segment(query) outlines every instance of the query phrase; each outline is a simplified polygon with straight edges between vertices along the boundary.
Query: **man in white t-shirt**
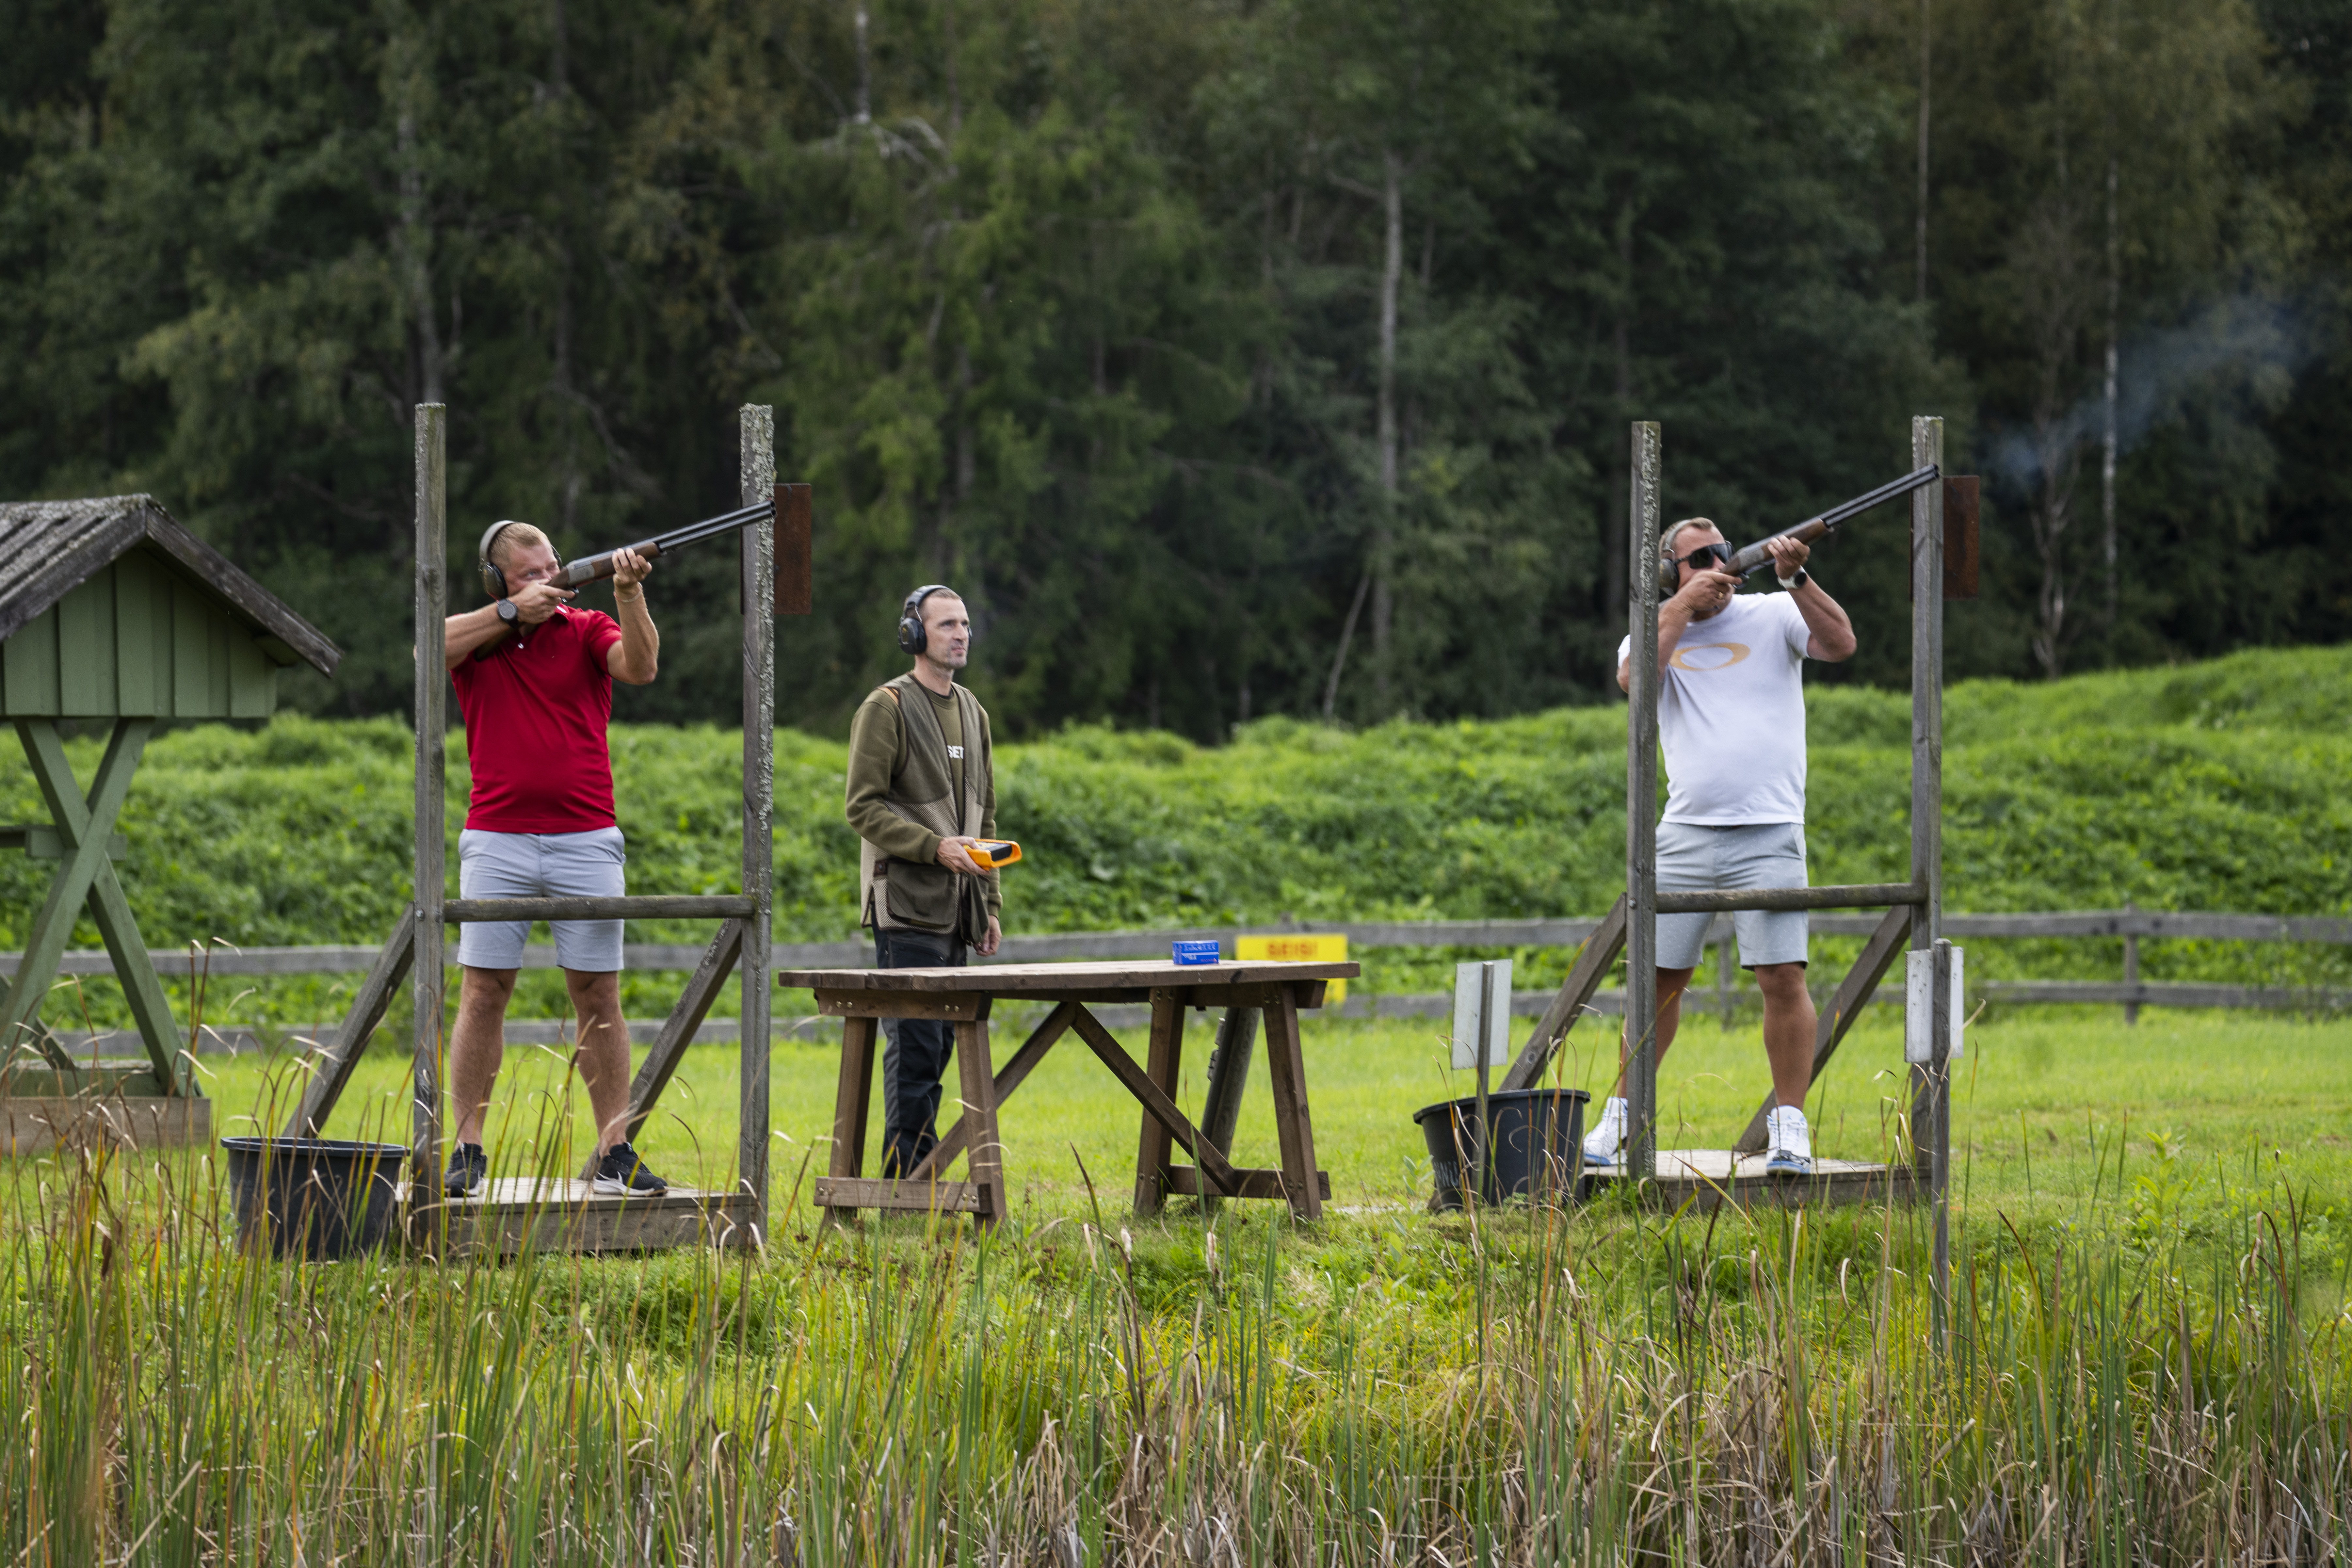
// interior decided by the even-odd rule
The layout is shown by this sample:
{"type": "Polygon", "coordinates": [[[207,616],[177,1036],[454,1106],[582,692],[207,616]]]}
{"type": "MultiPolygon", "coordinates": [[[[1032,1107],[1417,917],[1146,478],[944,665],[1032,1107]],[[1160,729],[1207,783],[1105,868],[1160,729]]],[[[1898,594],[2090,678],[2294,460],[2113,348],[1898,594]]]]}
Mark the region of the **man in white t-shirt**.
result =
{"type": "MultiPolygon", "coordinates": [[[[1806,719],[1801,679],[1801,660],[1843,661],[1857,647],[1849,618],[1805,570],[1809,546],[1786,537],[1767,542],[1782,593],[1738,595],[1740,579],[1721,568],[1733,551],[1710,521],[1691,518],[1665,529],[1659,550],[1670,595],[1658,609],[1659,721],[1669,786],[1667,806],[1657,833],[1657,886],[1664,890],[1807,886],[1803,830],[1806,770],[1806,719]]],[[[1808,1174],[1812,1153],[1802,1105],[1809,1088],[1816,1014],[1805,984],[1809,920],[1803,911],[1748,911],[1734,916],[1741,964],[1754,973],[1764,1004],[1764,1037],[1778,1102],[1768,1117],[1768,1171],[1808,1174]]],[[[1657,1053],[1662,1059],[1676,1033],[1680,998],[1702,954],[1708,914],[1677,914],[1656,919],[1657,1053]]],[[[1588,1163],[1613,1162],[1626,1133],[1627,1101],[1612,1096],[1585,1147],[1588,1163]]],[[[1630,637],[1620,644],[1619,685],[1627,687],[1630,637]]]]}

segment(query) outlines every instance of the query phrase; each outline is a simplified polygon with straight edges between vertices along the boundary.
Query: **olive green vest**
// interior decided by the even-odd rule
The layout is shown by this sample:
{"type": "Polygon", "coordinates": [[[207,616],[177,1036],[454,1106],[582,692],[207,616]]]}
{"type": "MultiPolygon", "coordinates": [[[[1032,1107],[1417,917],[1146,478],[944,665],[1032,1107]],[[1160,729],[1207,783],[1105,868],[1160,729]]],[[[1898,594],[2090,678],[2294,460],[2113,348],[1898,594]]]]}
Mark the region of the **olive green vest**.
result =
{"type": "MultiPolygon", "coordinates": [[[[960,710],[964,744],[962,800],[955,800],[952,763],[929,694],[908,671],[881,688],[895,700],[900,718],[900,744],[885,806],[896,815],[944,837],[978,835],[982,832],[983,788],[992,764],[982,710],[976,698],[959,683],[953,689],[960,710]]],[[[903,926],[953,933],[968,943],[984,939],[988,916],[982,879],[933,863],[917,863],[886,854],[861,839],[862,922],[879,930],[903,926]]]]}

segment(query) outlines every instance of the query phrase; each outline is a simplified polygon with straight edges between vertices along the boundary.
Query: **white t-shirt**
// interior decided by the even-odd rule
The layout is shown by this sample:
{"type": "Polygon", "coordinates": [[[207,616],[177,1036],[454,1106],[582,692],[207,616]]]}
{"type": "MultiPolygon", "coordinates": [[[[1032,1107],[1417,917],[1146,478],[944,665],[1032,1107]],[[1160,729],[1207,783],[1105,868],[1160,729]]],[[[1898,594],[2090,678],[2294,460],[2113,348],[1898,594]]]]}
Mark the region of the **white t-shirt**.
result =
{"type": "MultiPolygon", "coordinates": [[[[1737,594],[1716,616],[1689,624],[1663,671],[1658,714],[1669,786],[1664,822],[1710,826],[1804,822],[1806,780],[1806,719],[1800,670],[1811,633],[1789,594],[1737,594]]],[[[1630,637],[1620,641],[1620,665],[1630,656],[1630,637]]]]}

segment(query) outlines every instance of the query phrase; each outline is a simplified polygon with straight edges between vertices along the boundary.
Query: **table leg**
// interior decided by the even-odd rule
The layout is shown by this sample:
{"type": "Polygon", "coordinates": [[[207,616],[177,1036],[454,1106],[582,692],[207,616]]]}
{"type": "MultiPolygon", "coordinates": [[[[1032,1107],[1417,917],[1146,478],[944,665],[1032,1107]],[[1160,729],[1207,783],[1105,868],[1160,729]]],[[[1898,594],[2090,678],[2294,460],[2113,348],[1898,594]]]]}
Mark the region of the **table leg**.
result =
{"type": "MultiPolygon", "coordinates": [[[[1177,1099],[1184,1016],[1180,994],[1169,988],[1151,991],[1152,1014],[1146,1069],[1150,1080],[1173,1101],[1177,1099]]],[[[1141,1119],[1134,1202],[1135,1212],[1141,1216],[1159,1213],[1163,1205],[1164,1193],[1161,1173],[1171,1161],[1171,1140],[1167,1129],[1147,1110],[1141,1119]]]]}
{"type": "MultiPolygon", "coordinates": [[[[863,1156],[871,1094],[877,1019],[854,1016],[844,1019],[843,1041],[828,1174],[837,1177],[858,1177],[863,1175],[863,1156]]],[[[846,1222],[856,1215],[855,1208],[839,1208],[827,1210],[829,1220],[846,1222]]]]}
{"type": "Polygon", "coordinates": [[[1294,1215],[1305,1219],[1319,1219],[1322,1211],[1319,1182],[1303,1068],[1295,984],[1281,986],[1279,1003],[1266,1009],[1267,1051],[1277,1132],[1285,1181],[1294,1215]]]}
{"type": "Polygon", "coordinates": [[[964,1105],[962,1123],[971,1131],[967,1151],[968,1179],[982,1190],[988,1209],[981,1223],[991,1226],[1004,1219],[1009,1212],[1003,1167],[988,1023],[985,1017],[970,1022],[957,1022],[955,1049],[964,1105]]]}

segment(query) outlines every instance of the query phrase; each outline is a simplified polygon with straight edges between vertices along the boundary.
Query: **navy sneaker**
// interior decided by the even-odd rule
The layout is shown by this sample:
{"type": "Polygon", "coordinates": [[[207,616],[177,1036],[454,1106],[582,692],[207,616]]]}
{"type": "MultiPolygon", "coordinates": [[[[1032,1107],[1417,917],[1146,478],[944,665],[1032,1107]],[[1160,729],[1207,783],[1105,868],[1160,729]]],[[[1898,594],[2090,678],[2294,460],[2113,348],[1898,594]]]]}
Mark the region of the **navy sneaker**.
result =
{"type": "Polygon", "coordinates": [[[470,1196],[482,1185],[487,1174],[487,1155],[481,1144],[459,1142],[454,1147],[445,1180],[445,1194],[452,1199],[470,1196]]]}
{"type": "Polygon", "coordinates": [[[600,1158],[593,1182],[593,1192],[604,1195],[657,1195],[667,1192],[668,1184],[647,1167],[629,1142],[624,1141],[609,1150],[600,1158]]]}

